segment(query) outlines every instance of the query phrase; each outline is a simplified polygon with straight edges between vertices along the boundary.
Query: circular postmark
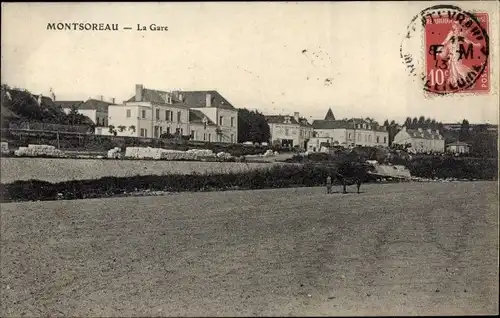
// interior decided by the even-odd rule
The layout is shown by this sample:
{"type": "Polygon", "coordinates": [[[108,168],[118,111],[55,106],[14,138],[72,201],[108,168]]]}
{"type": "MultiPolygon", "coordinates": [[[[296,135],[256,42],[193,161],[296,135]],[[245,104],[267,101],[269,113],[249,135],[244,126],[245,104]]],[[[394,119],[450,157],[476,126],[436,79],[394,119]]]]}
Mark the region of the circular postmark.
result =
{"type": "Polygon", "coordinates": [[[489,47],[489,38],[484,26],[488,18],[487,13],[479,13],[473,14],[465,11],[456,6],[448,5],[437,5],[423,10],[412,19],[408,27],[400,47],[400,56],[410,76],[420,78],[423,90],[430,93],[443,94],[480,91],[485,86],[480,84],[480,80],[484,81],[488,65],[489,47]]]}

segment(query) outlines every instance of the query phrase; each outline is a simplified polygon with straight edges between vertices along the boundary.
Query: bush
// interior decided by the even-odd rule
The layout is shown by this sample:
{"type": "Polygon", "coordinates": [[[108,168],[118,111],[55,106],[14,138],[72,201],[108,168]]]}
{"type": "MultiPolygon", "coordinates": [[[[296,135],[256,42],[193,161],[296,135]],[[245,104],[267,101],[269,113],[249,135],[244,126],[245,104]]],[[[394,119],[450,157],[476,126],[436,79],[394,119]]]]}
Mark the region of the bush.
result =
{"type": "Polygon", "coordinates": [[[148,190],[161,190],[174,192],[189,191],[224,190],[237,188],[242,189],[253,189],[276,188],[296,186],[318,186],[324,184],[329,170],[327,166],[307,165],[285,165],[283,166],[274,166],[268,169],[246,171],[237,173],[217,174],[168,175],[160,176],[156,175],[127,177],[109,177],[93,180],[78,180],[56,183],[51,183],[37,180],[19,181],[8,184],[0,184],[0,191],[2,202],[36,200],[54,200],[58,198],[73,199],[105,197],[128,192],[148,190]]]}

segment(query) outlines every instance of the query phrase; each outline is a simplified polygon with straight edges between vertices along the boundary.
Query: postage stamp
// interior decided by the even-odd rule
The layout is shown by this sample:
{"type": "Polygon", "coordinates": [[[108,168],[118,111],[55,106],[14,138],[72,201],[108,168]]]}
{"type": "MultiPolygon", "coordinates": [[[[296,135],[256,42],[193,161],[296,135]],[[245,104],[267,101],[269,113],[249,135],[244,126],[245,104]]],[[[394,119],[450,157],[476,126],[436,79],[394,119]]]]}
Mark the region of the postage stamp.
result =
{"type": "Polygon", "coordinates": [[[489,76],[487,35],[488,19],[488,13],[475,13],[474,15],[450,10],[442,13],[438,11],[434,14],[426,16],[425,32],[424,30],[426,55],[425,54],[426,72],[425,88],[428,92],[439,93],[451,93],[465,90],[471,93],[489,92],[489,76]]]}
{"type": "Polygon", "coordinates": [[[401,57],[411,76],[419,76],[422,81],[422,87],[426,95],[466,93],[478,94],[490,92],[489,45],[488,29],[489,25],[489,15],[485,12],[467,12],[458,7],[449,5],[437,5],[421,11],[419,15],[415,16],[408,27],[408,31],[403,41],[400,49],[401,57]]]}

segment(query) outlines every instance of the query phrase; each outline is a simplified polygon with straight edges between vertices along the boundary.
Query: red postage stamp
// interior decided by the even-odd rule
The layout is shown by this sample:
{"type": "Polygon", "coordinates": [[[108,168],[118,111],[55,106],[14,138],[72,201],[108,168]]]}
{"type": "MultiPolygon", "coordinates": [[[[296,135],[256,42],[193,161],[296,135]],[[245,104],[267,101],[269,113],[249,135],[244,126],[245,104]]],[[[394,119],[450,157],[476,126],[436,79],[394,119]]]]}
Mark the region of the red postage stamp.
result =
{"type": "Polygon", "coordinates": [[[424,88],[427,92],[440,94],[459,93],[485,93],[490,91],[490,73],[488,61],[489,51],[488,31],[489,23],[487,13],[469,13],[452,10],[433,11],[434,12],[425,16],[426,21],[424,26],[425,70],[424,88]]]}

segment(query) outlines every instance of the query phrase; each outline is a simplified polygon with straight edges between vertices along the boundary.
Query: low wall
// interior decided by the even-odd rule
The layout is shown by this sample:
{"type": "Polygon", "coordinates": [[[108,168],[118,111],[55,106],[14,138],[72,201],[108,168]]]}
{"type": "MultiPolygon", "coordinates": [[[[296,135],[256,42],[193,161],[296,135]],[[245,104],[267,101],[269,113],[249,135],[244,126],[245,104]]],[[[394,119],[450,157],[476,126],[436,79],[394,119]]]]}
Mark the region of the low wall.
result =
{"type": "Polygon", "coordinates": [[[141,175],[184,174],[191,174],[220,173],[246,171],[254,169],[258,169],[267,168],[273,165],[278,165],[281,163],[247,163],[225,162],[208,162],[174,161],[130,160],[75,159],[28,158],[1,158],[1,183],[9,183],[18,180],[27,180],[34,179],[51,182],[59,182],[71,180],[76,180],[95,179],[109,176],[120,177],[127,177],[141,175]]]}

